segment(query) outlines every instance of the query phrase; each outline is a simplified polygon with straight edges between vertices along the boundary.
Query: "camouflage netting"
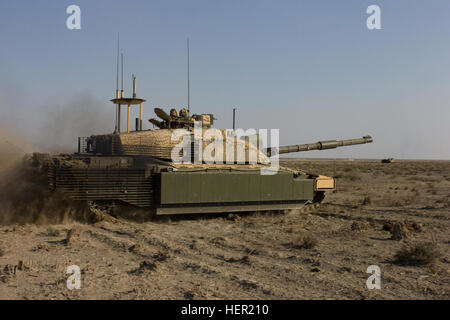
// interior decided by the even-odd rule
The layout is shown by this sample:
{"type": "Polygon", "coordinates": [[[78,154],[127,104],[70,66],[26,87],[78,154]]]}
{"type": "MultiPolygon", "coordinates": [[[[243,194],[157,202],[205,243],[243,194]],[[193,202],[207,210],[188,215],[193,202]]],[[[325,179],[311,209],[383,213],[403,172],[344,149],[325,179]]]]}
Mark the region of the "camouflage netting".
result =
{"type": "MultiPolygon", "coordinates": [[[[175,129],[160,129],[154,130],[140,131],[128,133],[122,133],[119,135],[110,135],[96,136],[97,144],[97,148],[101,153],[104,148],[102,144],[113,145],[112,153],[124,155],[147,155],[167,159],[172,159],[172,151],[182,140],[181,136],[173,142],[171,137],[175,129]]],[[[227,158],[226,150],[234,149],[234,162],[237,163],[237,159],[238,150],[244,150],[244,162],[255,162],[261,164],[270,164],[269,158],[247,139],[243,140],[223,140],[222,145],[222,149],[223,157],[216,157],[214,147],[220,148],[220,143],[214,146],[214,136],[208,141],[204,136],[203,147],[203,154],[205,157],[205,161],[225,162],[227,158]]],[[[216,129],[215,134],[225,136],[226,131],[216,129]]],[[[192,135],[192,133],[188,133],[184,135],[192,135]]],[[[202,134],[205,135],[205,129],[202,134]]]]}

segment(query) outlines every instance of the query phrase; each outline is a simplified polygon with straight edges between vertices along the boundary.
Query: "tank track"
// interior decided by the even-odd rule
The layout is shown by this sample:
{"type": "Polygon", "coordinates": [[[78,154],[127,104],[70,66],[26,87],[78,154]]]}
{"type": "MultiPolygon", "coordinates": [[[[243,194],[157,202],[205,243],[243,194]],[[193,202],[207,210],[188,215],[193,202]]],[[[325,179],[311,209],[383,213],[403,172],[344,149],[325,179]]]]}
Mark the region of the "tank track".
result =
{"type": "MultiPolygon", "coordinates": [[[[117,219],[114,208],[114,201],[110,202],[105,201],[103,202],[98,202],[93,199],[86,199],[87,207],[89,209],[91,217],[90,217],[93,222],[105,220],[113,220],[117,219]]],[[[33,159],[33,166],[40,171],[49,175],[50,182],[52,177],[52,172],[49,168],[52,162],[52,157],[47,154],[33,154],[32,161],[33,159]]],[[[320,207],[325,197],[325,192],[319,190],[315,195],[313,200],[308,202],[302,207],[298,209],[291,209],[299,214],[316,212],[320,207]]],[[[66,164],[62,166],[64,167],[67,165],[70,167],[74,165],[72,162],[68,163],[63,161],[67,161],[62,155],[56,158],[66,164]]],[[[305,173],[287,168],[282,168],[293,172],[296,174],[303,174],[305,173]]],[[[292,211],[290,209],[283,209],[276,211],[280,213],[292,211]]],[[[149,211],[145,216],[150,218],[154,215],[149,211]]],[[[77,163],[78,167],[83,165],[77,163]]],[[[49,186],[52,190],[51,182],[49,186]]],[[[67,157],[71,160],[70,156],[67,157]]],[[[121,200],[119,197],[117,200],[121,200]]],[[[123,216],[119,210],[121,216],[123,216]]]]}
{"type": "MultiPolygon", "coordinates": [[[[93,222],[104,221],[118,221],[119,217],[113,214],[114,210],[114,205],[111,203],[98,203],[94,201],[88,201],[88,206],[91,213],[93,222]]],[[[324,192],[319,192],[313,201],[304,205],[301,209],[295,209],[296,214],[312,214],[316,212],[322,206],[326,193],[324,192]]],[[[156,217],[155,215],[149,214],[147,218],[150,220],[156,217]]],[[[292,210],[282,210],[281,212],[286,213],[292,210]]]]}

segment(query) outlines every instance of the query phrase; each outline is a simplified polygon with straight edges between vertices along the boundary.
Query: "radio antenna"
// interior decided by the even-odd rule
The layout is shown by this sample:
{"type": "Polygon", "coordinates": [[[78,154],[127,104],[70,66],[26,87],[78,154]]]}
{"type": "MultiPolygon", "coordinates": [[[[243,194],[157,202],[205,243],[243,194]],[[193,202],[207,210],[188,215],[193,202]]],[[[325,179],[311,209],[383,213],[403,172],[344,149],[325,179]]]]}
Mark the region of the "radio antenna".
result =
{"type": "MultiPolygon", "coordinates": [[[[117,42],[117,57],[116,76],[116,99],[120,98],[119,97],[119,60],[120,40],[120,33],[118,33],[117,42]]],[[[113,132],[120,132],[120,107],[118,103],[116,105],[116,120],[115,131],[113,132]]]]}
{"type": "Polygon", "coordinates": [[[122,52],[121,55],[121,90],[123,93],[123,57],[124,57],[122,52]]]}
{"type": "Polygon", "coordinates": [[[190,65],[189,48],[189,36],[187,39],[187,95],[188,111],[188,115],[190,112],[190,65]]]}
{"type": "Polygon", "coordinates": [[[120,35],[118,32],[117,45],[117,62],[116,79],[116,94],[118,93],[119,89],[119,59],[120,41],[120,35]]]}

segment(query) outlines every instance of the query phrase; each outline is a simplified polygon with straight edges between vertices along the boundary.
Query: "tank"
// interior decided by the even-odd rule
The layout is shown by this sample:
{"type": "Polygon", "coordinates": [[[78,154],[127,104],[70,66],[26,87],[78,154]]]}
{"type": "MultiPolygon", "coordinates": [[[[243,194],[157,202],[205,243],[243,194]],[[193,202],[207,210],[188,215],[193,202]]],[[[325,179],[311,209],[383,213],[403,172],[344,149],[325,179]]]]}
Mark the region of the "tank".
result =
{"type": "Polygon", "coordinates": [[[111,101],[116,105],[116,125],[113,133],[78,138],[78,149],[76,153],[54,155],[38,153],[32,154],[31,161],[34,167],[47,175],[48,189],[72,200],[108,207],[112,212],[132,208],[138,209],[148,217],[167,214],[223,213],[254,211],[274,211],[313,208],[323,200],[326,192],[336,188],[335,178],[279,167],[273,171],[274,155],[335,148],[373,142],[369,135],[359,139],[319,141],[315,143],[268,148],[263,148],[260,137],[236,137],[227,130],[213,129],[214,116],[210,114],[195,114],[191,116],[188,109],[173,109],[168,113],[159,107],[154,109],[156,117],[148,120],[155,128],[143,131],[142,120],[142,104],[145,100],[137,98],[134,90],[132,98],[125,98],[117,92],[117,97],[111,101]],[[197,156],[212,146],[210,139],[202,139],[206,134],[224,137],[216,146],[209,158],[197,156]],[[136,119],[135,131],[130,128],[130,108],[134,105],[140,106],[140,118],[136,119]],[[122,133],[120,126],[121,106],[128,108],[127,129],[122,133]]]}

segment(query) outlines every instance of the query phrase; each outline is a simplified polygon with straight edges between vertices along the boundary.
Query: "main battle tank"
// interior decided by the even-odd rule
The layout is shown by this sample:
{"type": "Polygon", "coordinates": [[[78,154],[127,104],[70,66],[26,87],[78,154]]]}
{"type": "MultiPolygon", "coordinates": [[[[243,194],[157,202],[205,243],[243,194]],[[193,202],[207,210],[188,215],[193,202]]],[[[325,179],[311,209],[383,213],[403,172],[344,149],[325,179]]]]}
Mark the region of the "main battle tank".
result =
{"type": "Polygon", "coordinates": [[[214,117],[210,114],[189,115],[189,111],[172,109],[169,114],[159,107],[154,110],[159,119],[149,119],[156,129],[142,130],[142,104],[145,100],[136,98],[135,90],[132,98],[116,97],[113,101],[117,107],[116,130],[112,133],[78,138],[78,153],[54,155],[34,153],[32,157],[34,165],[47,174],[49,189],[62,194],[70,199],[109,206],[117,211],[125,207],[138,208],[147,215],[259,211],[285,210],[314,206],[322,201],[326,191],[336,189],[334,178],[297,171],[287,168],[273,168],[273,155],[315,150],[320,150],[373,142],[369,135],[359,139],[322,141],[315,143],[262,149],[261,137],[237,137],[224,130],[212,129],[214,117]],[[136,104],[140,106],[140,118],[136,120],[135,131],[130,130],[130,107],[136,104]],[[124,105],[128,107],[127,132],[120,131],[120,108],[124,105]],[[209,157],[198,156],[210,150],[209,157]],[[225,137],[220,141],[219,136],[225,137]]]}

